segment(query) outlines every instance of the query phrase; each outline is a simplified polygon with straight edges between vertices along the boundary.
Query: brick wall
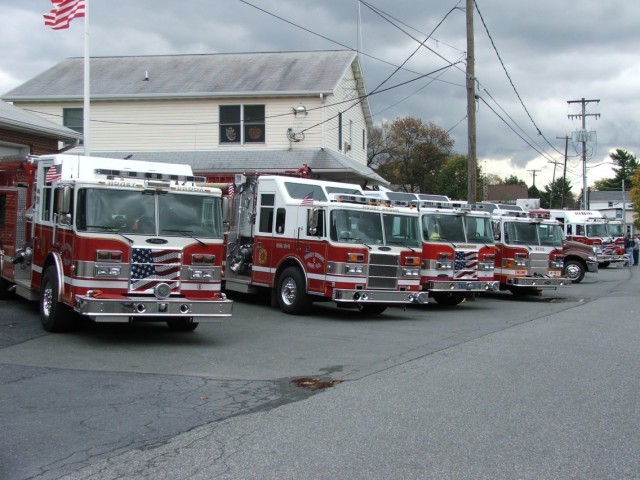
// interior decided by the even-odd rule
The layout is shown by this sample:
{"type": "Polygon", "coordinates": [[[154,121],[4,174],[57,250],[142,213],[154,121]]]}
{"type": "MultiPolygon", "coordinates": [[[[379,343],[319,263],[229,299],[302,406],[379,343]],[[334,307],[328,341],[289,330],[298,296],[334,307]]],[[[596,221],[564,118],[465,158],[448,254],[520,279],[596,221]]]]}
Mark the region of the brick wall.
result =
{"type": "Polygon", "coordinates": [[[8,142],[28,146],[30,149],[30,154],[37,155],[57,153],[58,149],[58,140],[44,137],[33,134],[18,132],[2,129],[0,129],[0,141],[8,142]]]}

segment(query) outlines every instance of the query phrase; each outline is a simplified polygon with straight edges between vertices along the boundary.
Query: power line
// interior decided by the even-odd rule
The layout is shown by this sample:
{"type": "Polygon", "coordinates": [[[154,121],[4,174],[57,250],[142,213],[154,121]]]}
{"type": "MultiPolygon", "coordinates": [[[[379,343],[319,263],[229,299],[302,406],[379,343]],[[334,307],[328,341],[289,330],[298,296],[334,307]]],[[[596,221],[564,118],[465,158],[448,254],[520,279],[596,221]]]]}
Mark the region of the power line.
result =
{"type": "Polygon", "coordinates": [[[481,20],[492,45],[502,67],[516,95],[527,115],[536,129],[537,133],[542,137],[553,150],[557,153],[561,154],[542,133],[540,129],[535,122],[532,117],[524,103],[511,77],[508,72],[504,63],[498,51],[494,41],[490,33],[482,15],[478,7],[476,0],[474,0],[475,7],[481,20]]]}

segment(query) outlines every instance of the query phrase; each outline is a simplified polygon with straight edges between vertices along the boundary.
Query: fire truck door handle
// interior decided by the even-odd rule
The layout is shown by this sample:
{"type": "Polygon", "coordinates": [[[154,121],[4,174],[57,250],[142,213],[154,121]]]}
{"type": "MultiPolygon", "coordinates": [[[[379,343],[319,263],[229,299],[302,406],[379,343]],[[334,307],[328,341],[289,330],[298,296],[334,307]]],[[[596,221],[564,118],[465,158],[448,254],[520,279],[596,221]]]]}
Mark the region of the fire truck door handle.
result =
{"type": "Polygon", "coordinates": [[[256,242],[256,248],[262,248],[262,243],[260,242],[256,242]]]}

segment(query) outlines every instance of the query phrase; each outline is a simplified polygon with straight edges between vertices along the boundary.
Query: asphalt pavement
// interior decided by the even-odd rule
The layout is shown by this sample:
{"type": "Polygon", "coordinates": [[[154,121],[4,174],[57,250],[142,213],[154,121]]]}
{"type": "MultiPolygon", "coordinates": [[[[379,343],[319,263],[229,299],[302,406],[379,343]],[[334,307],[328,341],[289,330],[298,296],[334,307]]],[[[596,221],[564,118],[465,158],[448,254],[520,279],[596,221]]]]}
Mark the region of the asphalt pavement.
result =
{"type": "Polygon", "coordinates": [[[640,478],[640,288],[640,271],[633,271],[629,279],[613,283],[607,295],[515,326],[438,351],[351,382],[344,382],[308,399],[263,412],[231,418],[199,427],[156,447],[124,453],[64,477],[70,479],[344,479],[625,479],[640,478]]]}

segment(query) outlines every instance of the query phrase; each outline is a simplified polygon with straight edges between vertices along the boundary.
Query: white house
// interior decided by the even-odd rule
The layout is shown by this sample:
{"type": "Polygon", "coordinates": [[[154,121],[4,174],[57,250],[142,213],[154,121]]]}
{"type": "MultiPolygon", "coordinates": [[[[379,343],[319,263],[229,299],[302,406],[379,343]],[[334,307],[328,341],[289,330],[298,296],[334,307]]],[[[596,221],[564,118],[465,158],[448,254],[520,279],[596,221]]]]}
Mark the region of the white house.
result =
{"type": "MultiPolygon", "coordinates": [[[[195,171],[224,182],[241,171],[260,171],[278,173],[295,171],[305,162],[317,178],[371,184],[388,184],[366,165],[367,132],[372,125],[372,117],[357,54],[352,51],[291,52],[145,56],[93,57],[91,61],[89,146],[92,155],[190,164],[195,171]]],[[[83,58],[69,58],[2,96],[5,100],[79,132],[83,131],[83,58]]],[[[71,151],[83,152],[82,145],[71,151]]]]}

